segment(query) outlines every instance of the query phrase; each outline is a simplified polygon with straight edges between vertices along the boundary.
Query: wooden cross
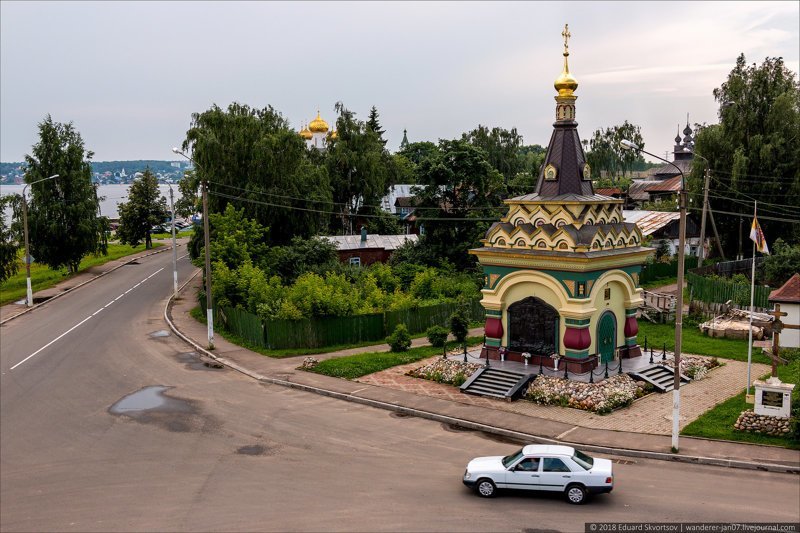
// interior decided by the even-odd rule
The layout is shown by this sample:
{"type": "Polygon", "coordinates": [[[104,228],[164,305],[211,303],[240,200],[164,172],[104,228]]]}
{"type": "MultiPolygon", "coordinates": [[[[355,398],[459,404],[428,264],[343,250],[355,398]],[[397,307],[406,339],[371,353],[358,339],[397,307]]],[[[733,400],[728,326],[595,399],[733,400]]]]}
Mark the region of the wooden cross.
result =
{"type": "Polygon", "coordinates": [[[568,55],[568,40],[571,36],[571,34],[568,30],[568,24],[565,24],[565,27],[561,35],[564,37],[565,45],[564,55],[568,55]]]}
{"type": "Polygon", "coordinates": [[[772,368],[771,377],[777,377],[777,364],[780,359],[779,356],[779,341],[780,333],[784,326],[784,325],[780,319],[781,316],[787,316],[788,313],[780,311],[780,304],[776,302],[774,311],[766,314],[772,315],[774,319],[772,327],[773,331],[773,339],[771,355],[772,368]]]}

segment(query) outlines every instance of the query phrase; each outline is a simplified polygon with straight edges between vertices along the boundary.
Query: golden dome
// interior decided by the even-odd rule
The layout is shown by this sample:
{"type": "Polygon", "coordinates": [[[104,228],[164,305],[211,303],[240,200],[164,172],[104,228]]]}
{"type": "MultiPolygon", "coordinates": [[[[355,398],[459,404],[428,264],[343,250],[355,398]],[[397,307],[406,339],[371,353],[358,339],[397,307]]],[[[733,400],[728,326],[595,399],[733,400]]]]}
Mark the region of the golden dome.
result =
{"type": "Polygon", "coordinates": [[[309,127],[310,131],[316,133],[325,133],[329,130],[329,126],[327,122],[322,119],[318,109],[318,113],[316,118],[310,122],[309,127]]]}
{"type": "Polygon", "coordinates": [[[338,134],[336,130],[335,130],[331,132],[331,139],[338,139],[338,134]]]}
{"type": "Polygon", "coordinates": [[[569,54],[568,49],[568,40],[571,35],[568,30],[568,25],[565,25],[565,28],[561,35],[565,38],[563,57],[564,55],[564,66],[561,75],[555,80],[554,85],[560,96],[573,96],[573,92],[578,86],[577,80],[569,73],[568,58],[569,54]]]}
{"type": "Polygon", "coordinates": [[[312,138],[312,132],[307,128],[309,127],[305,126],[300,130],[299,134],[302,138],[307,140],[312,138]]]}

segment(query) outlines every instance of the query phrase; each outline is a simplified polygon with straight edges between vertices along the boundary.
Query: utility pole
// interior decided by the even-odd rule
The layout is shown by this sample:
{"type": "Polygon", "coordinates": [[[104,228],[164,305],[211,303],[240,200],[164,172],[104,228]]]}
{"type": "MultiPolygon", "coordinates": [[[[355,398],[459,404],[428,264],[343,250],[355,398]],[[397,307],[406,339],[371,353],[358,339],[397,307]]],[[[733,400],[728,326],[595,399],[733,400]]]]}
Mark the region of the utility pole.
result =
{"type": "Polygon", "coordinates": [[[702,267],[705,256],[705,244],[706,224],[706,220],[708,208],[708,192],[710,177],[710,168],[707,166],[705,170],[704,193],[702,213],[700,235],[699,251],[698,256],[698,267],[702,267]]]}
{"type": "Polygon", "coordinates": [[[208,210],[208,182],[204,178],[202,182],[203,198],[203,214],[204,236],[205,258],[206,282],[207,323],[208,327],[208,349],[214,350],[213,311],[213,307],[211,287],[212,287],[211,280],[210,243],[210,236],[208,210]]]}
{"type": "MultiPolygon", "coordinates": [[[[684,276],[687,195],[684,182],[679,193],[679,208],[680,212],[679,227],[679,239],[677,285],[677,306],[675,318],[674,380],[672,424],[672,450],[677,453],[679,448],[680,391],[681,377],[680,365],[682,345],[683,286],[684,276]]],[[[683,181],[684,176],[681,172],[683,181]]]]}
{"type": "Polygon", "coordinates": [[[171,215],[172,223],[171,225],[172,241],[173,276],[173,297],[177,298],[178,293],[177,272],[177,260],[175,220],[175,214],[173,192],[172,184],[169,185],[171,215]]]}

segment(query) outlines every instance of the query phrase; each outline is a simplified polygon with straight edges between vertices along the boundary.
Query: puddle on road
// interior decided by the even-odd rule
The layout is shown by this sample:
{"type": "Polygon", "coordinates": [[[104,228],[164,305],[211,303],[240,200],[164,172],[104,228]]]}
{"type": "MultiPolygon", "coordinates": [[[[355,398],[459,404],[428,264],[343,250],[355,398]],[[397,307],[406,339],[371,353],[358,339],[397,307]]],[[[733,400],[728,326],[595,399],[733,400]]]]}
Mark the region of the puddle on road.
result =
{"type": "Polygon", "coordinates": [[[185,364],[185,368],[192,370],[200,370],[213,371],[224,370],[225,366],[212,360],[206,360],[200,356],[197,352],[187,352],[178,354],[177,357],[178,362],[185,364]]]}
{"type": "Polygon", "coordinates": [[[180,400],[164,396],[163,393],[173,387],[157,386],[151,386],[142,388],[138,391],[124,397],[109,408],[109,412],[113,414],[121,415],[153,410],[190,412],[192,410],[186,401],[180,400]]]}
{"type": "Polygon", "coordinates": [[[237,454],[254,456],[257,455],[263,455],[267,449],[261,445],[250,445],[248,446],[243,446],[237,449],[237,454]]]}
{"type": "Polygon", "coordinates": [[[152,338],[161,338],[170,336],[169,332],[165,330],[159,330],[148,334],[152,338]]]}
{"type": "Polygon", "coordinates": [[[214,432],[222,425],[214,417],[202,414],[194,401],[181,399],[167,396],[163,393],[174,387],[162,386],[149,386],[141,389],[124,397],[112,405],[108,410],[110,414],[131,419],[139,423],[155,425],[172,432],[214,432]]]}

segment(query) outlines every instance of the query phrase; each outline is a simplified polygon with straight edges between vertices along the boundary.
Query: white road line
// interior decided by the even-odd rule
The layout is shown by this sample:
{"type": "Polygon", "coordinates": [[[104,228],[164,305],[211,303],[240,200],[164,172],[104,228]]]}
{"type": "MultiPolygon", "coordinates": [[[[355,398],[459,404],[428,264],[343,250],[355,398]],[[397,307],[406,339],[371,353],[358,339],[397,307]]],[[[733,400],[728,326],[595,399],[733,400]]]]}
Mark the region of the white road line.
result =
{"type": "Polygon", "coordinates": [[[80,326],[91,318],[91,316],[89,316],[76,325],[71,328],[47,344],[15,365],[10,368],[10,370],[14,370],[14,369],[33,357],[60,339],[80,326]]]}
{"type": "Polygon", "coordinates": [[[100,309],[99,309],[89,316],[53,340],[10,368],[9,370],[13,370],[42,351],[56,342],[74,330],[99,313],[104,309],[108,307],[121,298],[126,294],[163,270],[165,268],[161,268],[137,284],[120,295],[100,309]]]}

